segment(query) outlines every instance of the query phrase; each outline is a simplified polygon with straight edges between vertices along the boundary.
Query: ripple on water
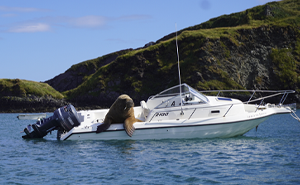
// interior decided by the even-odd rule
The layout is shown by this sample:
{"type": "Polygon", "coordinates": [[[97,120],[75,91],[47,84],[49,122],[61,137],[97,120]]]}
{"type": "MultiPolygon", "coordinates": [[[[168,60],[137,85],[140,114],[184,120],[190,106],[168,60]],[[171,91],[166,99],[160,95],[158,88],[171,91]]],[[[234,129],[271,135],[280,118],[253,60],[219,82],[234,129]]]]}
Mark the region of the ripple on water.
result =
{"type": "Polygon", "coordinates": [[[260,125],[257,132],[253,129],[244,136],[225,139],[203,139],[147,141],[56,141],[55,134],[47,136],[45,139],[23,140],[19,131],[23,129],[24,123],[18,122],[13,114],[0,114],[0,184],[47,184],[270,184],[300,184],[300,132],[299,123],[295,123],[290,120],[284,122],[288,117],[277,116],[260,125]]]}

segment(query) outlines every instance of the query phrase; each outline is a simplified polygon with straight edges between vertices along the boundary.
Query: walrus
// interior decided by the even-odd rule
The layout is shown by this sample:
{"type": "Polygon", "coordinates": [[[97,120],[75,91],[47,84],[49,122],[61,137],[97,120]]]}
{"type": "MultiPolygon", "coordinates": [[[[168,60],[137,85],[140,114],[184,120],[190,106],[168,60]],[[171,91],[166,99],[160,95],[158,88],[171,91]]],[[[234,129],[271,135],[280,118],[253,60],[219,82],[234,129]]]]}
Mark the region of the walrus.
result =
{"type": "Polygon", "coordinates": [[[140,120],[135,118],[134,113],[134,102],[128,95],[124,94],[120,95],[112,105],[109,110],[105,117],[103,124],[99,125],[96,132],[97,133],[103,132],[109,128],[111,124],[116,123],[123,123],[126,132],[128,136],[132,137],[133,134],[136,128],[132,125],[136,122],[143,122],[140,120]]]}

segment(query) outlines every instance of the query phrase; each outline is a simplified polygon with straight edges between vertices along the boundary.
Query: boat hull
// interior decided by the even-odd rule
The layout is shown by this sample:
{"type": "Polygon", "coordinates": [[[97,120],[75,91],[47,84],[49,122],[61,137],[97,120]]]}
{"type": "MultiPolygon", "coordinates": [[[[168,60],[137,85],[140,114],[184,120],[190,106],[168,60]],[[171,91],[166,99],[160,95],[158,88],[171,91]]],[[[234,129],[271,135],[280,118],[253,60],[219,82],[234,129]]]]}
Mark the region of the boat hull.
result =
{"type": "Polygon", "coordinates": [[[254,128],[267,119],[268,119],[268,116],[260,118],[235,122],[221,123],[200,124],[194,125],[171,126],[152,128],[142,128],[136,129],[133,136],[129,137],[123,129],[117,130],[108,130],[101,133],[91,132],[74,132],[63,138],[63,140],[136,140],[177,139],[205,138],[225,138],[237,136],[242,135],[254,128]]]}

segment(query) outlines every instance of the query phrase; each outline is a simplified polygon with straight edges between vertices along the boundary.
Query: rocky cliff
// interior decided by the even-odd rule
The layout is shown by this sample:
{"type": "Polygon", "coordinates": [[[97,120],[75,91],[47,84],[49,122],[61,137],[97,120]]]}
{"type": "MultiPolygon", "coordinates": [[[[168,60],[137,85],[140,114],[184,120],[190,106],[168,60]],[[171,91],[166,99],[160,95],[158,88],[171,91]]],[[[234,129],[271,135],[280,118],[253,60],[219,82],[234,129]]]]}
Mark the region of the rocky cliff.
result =
{"type": "MultiPolygon", "coordinates": [[[[217,17],[199,25],[187,28],[178,32],[178,38],[181,72],[182,81],[194,87],[199,90],[218,89],[293,89],[298,91],[300,85],[299,72],[300,47],[299,16],[299,1],[286,0],[279,2],[273,2],[237,13],[217,17]]],[[[119,56],[108,64],[100,68],[85,81],[75,88],[64,92],[69,100],[79,105],[97,104],[104,106],[110,106],[117,96],[123,93],[129,94],[134,99],[136,103],[168,87],[178,84],[176,47],[175,40],[175,32],[144,48],[135,49],[119,56]]],[[[299,101],[298,94],[287,101],[299,101]]]]}
{"type": "Polygon", "coordinates": [[[119,56],[128,52],[132,50],[133,49],[126,49],[128,50],[123,50],[106,55],[98,58],[79,63],[74,65],[65,72],[45,82],[46,83],[55,88],[57,91],[62,92],[72,89],[76,88],[77,87],[85,81],[90,75],[95,73],[98,69],[110,63],[116,59],[119,56]]]}
{"type": "MultiPolygon", "coordinates": [[[[234,30],[234,36],[224,29],[220,37],[213,38],[204,36],[200,33],[196,34],[185,31],[180,34],[178,38],[180,58],[181,74],[182,82],[185,82],[199,90],[216,89],[297,89],[299,86],[298,78],[299,60],[297,39],[299,39],[299,30],[293,27],[259,26],[260,27],[248,29],[243,28],[234,30]]],[[[82,84],[76,88],[66,92],[66,95],[73,101],[80,105],[87,104],[91,102],[108,106],[114,101],[116,97],[122,93],[126,93],[133,97],[137,103],[141,100],[162,90],[171,86],[178,84],[177,66],[175,40],[171,39],[166,42],[161,42],[149,47],[145,49],[134,51],[118,58],[104,68],[100,68],[97,72],[92,75],[87,82],[82,84]]]]}

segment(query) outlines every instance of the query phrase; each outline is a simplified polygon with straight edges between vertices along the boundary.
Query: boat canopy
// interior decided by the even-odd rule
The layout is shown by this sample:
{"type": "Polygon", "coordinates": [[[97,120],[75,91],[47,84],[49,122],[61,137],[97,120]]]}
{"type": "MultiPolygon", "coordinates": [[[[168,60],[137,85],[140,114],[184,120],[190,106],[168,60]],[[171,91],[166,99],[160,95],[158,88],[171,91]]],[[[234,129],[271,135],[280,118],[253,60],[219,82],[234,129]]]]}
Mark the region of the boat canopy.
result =
{"type": "Polygon", "coordinates": [[[150,100],[154,100],[160,98],[170,98],[170,99],[175,97],[180,96],[180,93],[182,94],[181,95],[182,98],[191,100],[196,98],[197,99],[202,103],[208,103],[209,101],[207,97],[201,93],[194,89],[188,85],[184,83],[185,84],[178,85],[170,88],[161,92],[156,95],[149,97],[148,101],[150,100]],[[181,93],[180,90],[181,87],[181,93]]]}

